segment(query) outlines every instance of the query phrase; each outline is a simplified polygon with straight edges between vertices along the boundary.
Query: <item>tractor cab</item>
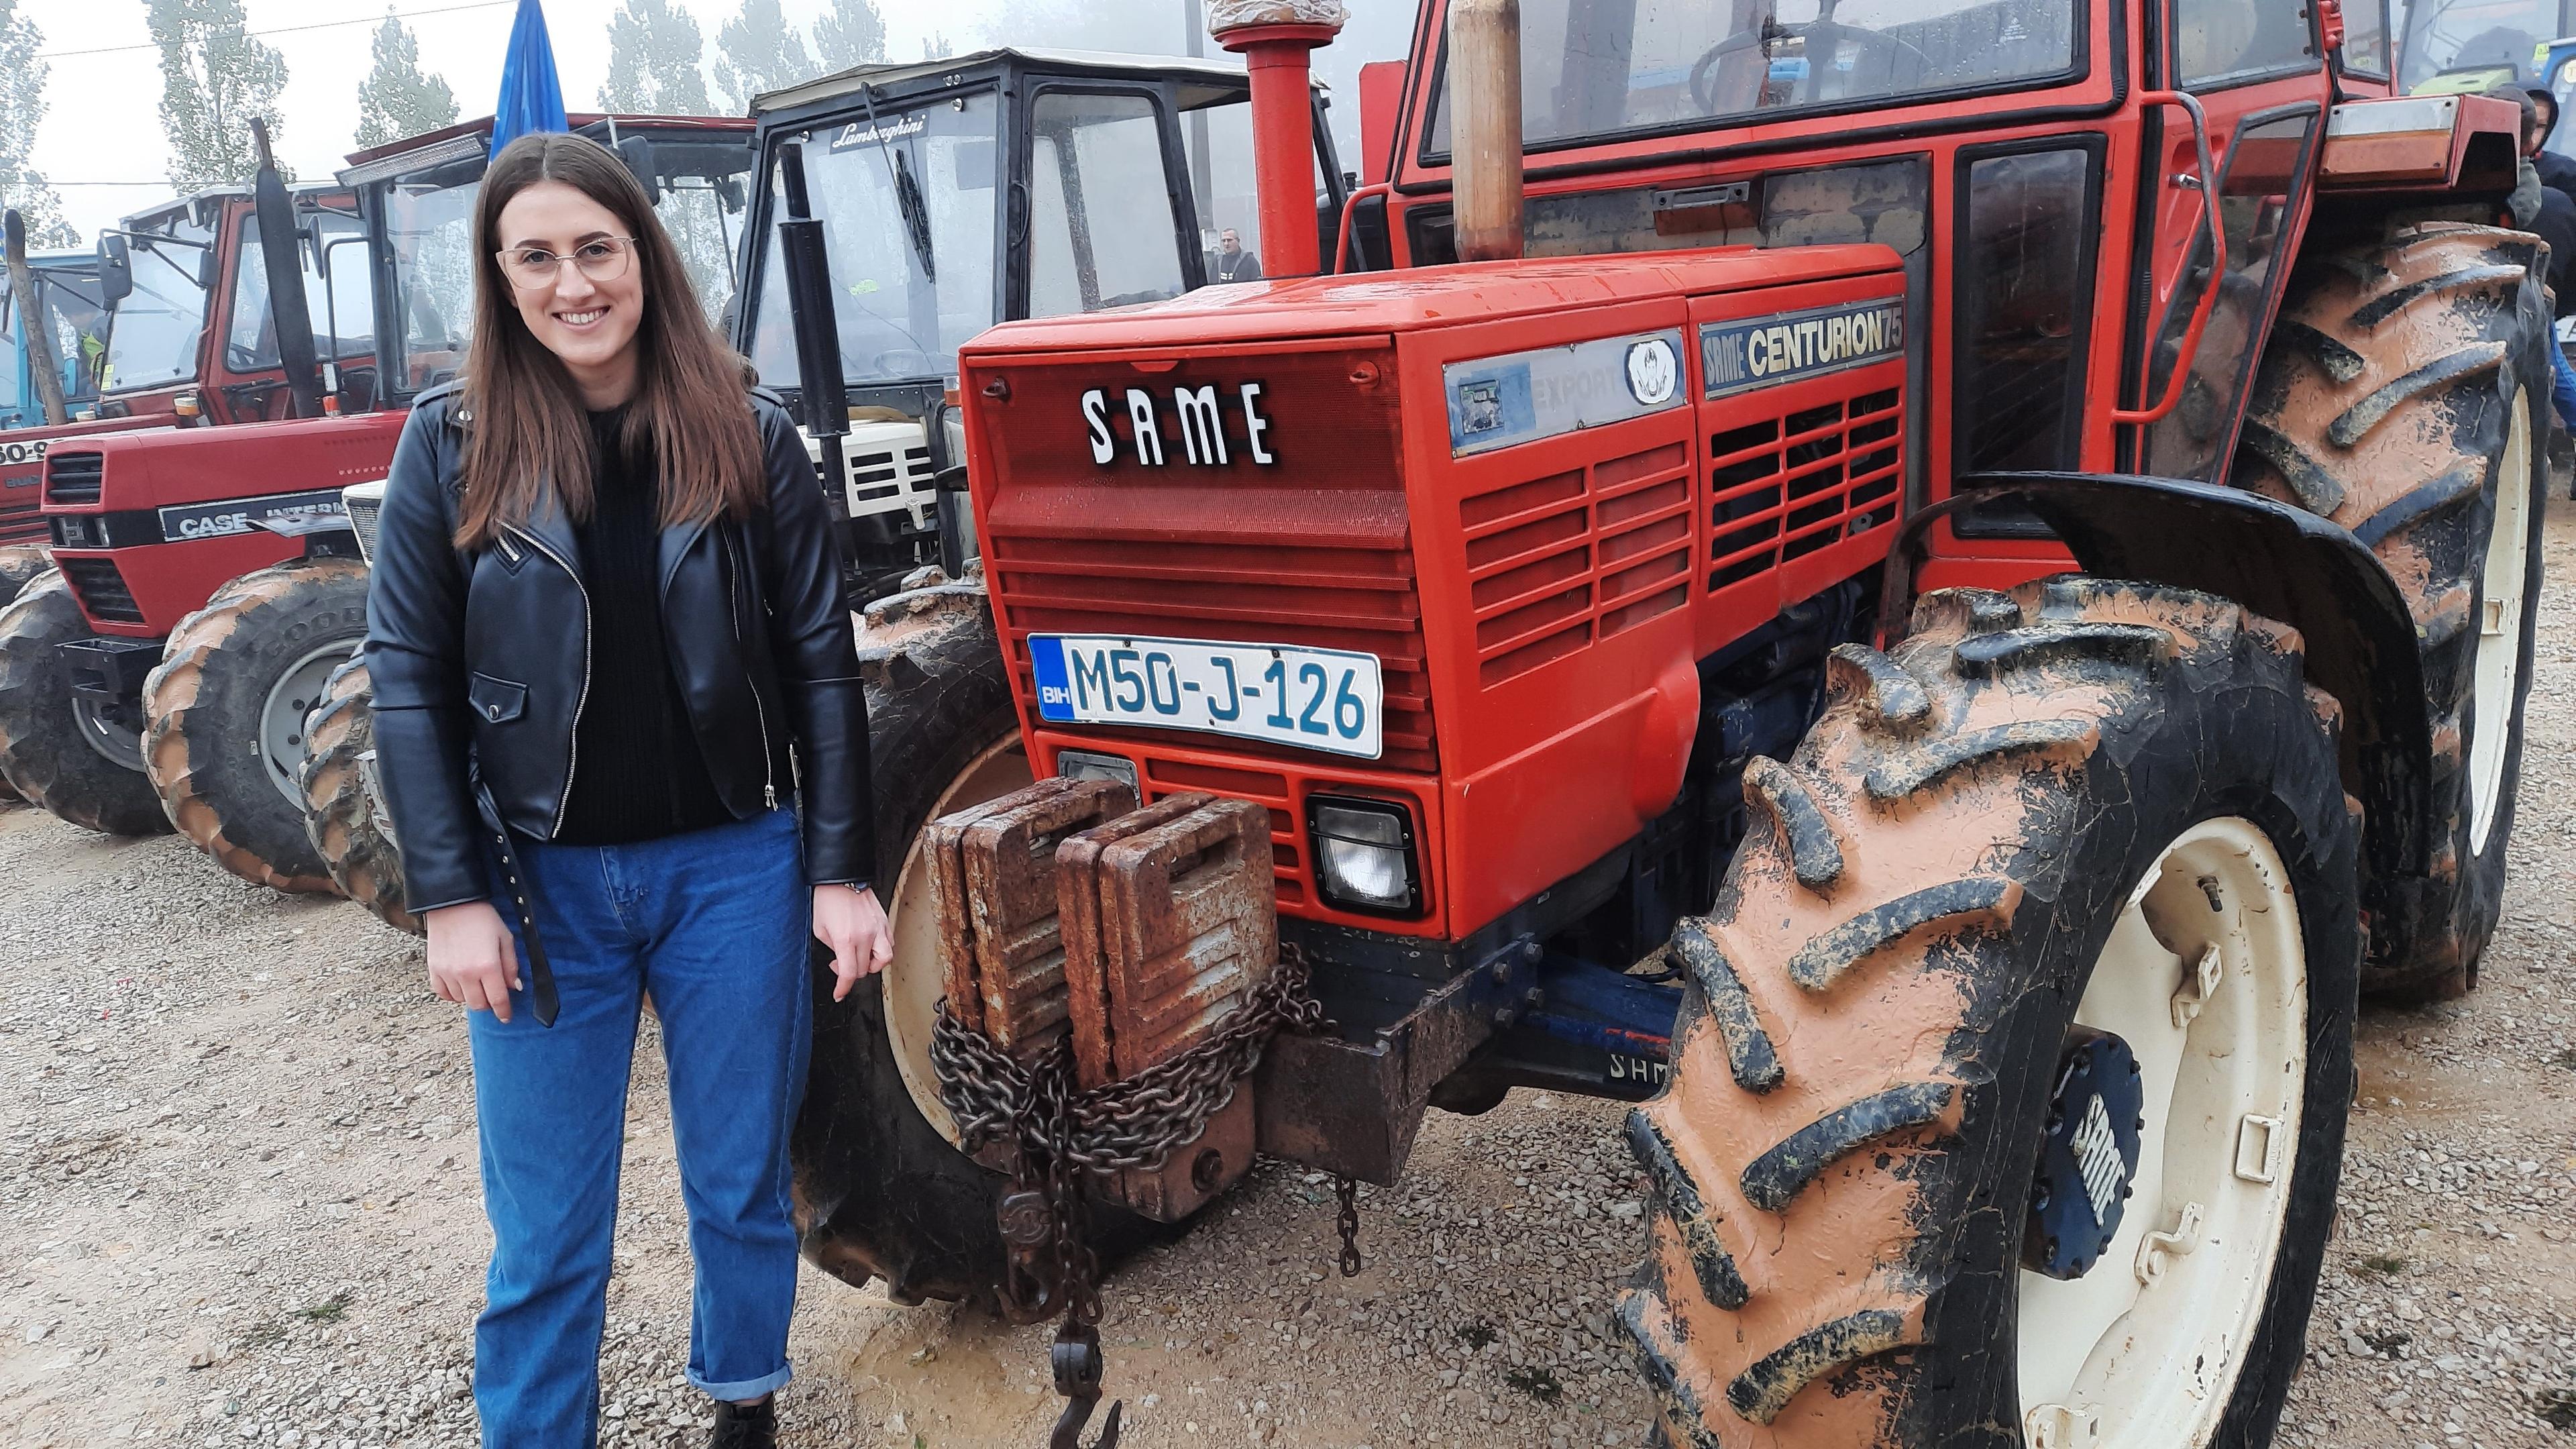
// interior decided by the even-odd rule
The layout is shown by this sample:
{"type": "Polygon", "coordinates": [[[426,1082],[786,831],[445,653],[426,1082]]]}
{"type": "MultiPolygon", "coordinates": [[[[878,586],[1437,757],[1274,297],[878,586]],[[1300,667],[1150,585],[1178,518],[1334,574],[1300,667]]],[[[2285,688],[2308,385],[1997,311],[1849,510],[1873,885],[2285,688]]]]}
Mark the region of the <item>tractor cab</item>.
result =
{"type": "MultiPolygon", "coordinates": [[[[474,268],[471,233],[475,198],[489,159],[491,120],[486,118],[353,154],[338,181],[354,193],[370,245],[364,259],[385,318],[375,364],[383,372],[387,399],[399,405],[458,374],[471,339],[474,268]]],[[[748,201],[748,126],[741,122],[710,118],[574,115],[569,128],[618,152],[644,184],[679,248],[709,318],[726,316],[734,295],[732,260],[740,243],[748,201]]]]}
{"type": "MultiPolygon", "coordinates": [[[[204,191],[186,201],[130,218],[99,238],[99,262],[105,294],[116,312],[100,374],[99,420],[152,417],[181,425],[256,421],[290,417],[293,403],[280,348],[261,231],[249,187],[204,191]]],[[[289,192],[300,232],[297,244],[316,357],[327,363],[364,358],[372,342],[371,312],[362,274],[340,250],[359,238],[346,189],[309,185],[289,192]]]]}
{"type": "MultiPolygon", "coordinates": [[[[1174,298],[1215,281],[1258,276],[1267,255],[1255,189],[1249,79],[1236,61],[999,49],[932,63],[867,66],[754,99],[763,182],[745,263],[737,342],[765,380],[805,409],[819,468],[844,480],[834,499],[859,596],[874,597],[941,555],[935,472],[965,460],[933,418],[955,381],[960,346],[1001,319],[1073,315],[1174,298]],[[813,356],[838,358],[841,437],[820,433],[799,363],[800,327],[828,340],[813,356]],[[802,218],[821,235],[808,300],[781,228],[802,218]],[[839,449],[842,467],[825,463],[825,448],[839,449]]],[[[1300,220],[1329,243],[1347,192],[1315,90],[1308,105],[1314,197],[1300,220]]]]}
{"type": "Polygon", "coordinates": [[[100,289],[99,270],[94,252],[31,253],[29,262],[37,293],[30,318],[18,305],[14,292],[0,287],[0,431],[43,422],[30,343],[30,331],[40,329],[50,338],[65,402],[74,412],[90,406],[97,398],[97,370],[105,348],[109,310],[100,289]]]}
{"type": "MultiPolygon", "coordinates": [[[[44,365],[33,345],[36,335],[49,339],[51,364],[58,369],[63,402],[75,415],[95,407],[98,372],[105,348],[109,311],[101,291],[97,258],[90,252],[34,253],[29,259],[35,298],[24,306],[12,288],[0,287],[0,547],[40,542],[44,535],[38,491],[43,440],[9,436],[17,430],[38,428],[46,421],[37,370],[44,365]]],[[[0,583],[0,603],[14,590],[14,584],[0,583]]]]}

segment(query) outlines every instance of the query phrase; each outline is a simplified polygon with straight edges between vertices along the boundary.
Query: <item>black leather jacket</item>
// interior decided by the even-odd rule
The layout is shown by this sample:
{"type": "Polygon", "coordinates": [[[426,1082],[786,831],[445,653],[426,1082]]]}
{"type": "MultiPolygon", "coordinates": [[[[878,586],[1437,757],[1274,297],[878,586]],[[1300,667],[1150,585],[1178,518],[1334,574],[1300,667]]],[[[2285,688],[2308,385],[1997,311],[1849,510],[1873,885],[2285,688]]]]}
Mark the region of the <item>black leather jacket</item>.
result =
{"type": "MultiPolygon", "coordinates": [[[[467,417],[453,384],[416,401],[393,458],[373,557],[367,643],[379,771],[404,863],[406,905],[415,912],[493,897],[480,842],[479,787],[515,833],[548,840],[559,827],[574,768],[574,723],[587,695],[591,628],[615,623],[591,620],[571,522],[552,507],[473,552],[454,547],[467,417]]],[[[789,416],[771,394],[751,391],[771,491],[768,507],[750,518],[662,531],[659,560],[670,663],[718,795],[737,818],[750,818],[800,792],[806,872],[812,883],[869,881],[873,846],[866,709],[839,565],[814,467],[789,416]],[[798,780],[779,778],[769,740],[790,737],[798,780]]]]}

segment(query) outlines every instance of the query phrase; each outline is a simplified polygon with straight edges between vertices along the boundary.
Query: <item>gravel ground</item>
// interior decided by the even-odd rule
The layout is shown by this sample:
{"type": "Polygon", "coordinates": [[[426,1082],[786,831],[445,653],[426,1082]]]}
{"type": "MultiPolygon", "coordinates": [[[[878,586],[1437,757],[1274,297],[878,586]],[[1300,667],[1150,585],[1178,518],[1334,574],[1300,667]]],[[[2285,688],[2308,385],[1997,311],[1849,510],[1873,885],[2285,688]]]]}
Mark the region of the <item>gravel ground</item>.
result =
{"type": "MultiPolygon", "coordinates": [[[[472,1444],[467,1362],[483,1253],[462,1024],[425,990],[414,945],[340,902],[286,897],[235,883],[178,841],[107,842],[22,807],[0,808],[0,954],[12,987],[0,1011],[0,1433],[13,1445],[173,1444],[301,1449],[472,1444]]],[[[1635,1445],[1650,1407],[1604,1315],[1635,1254],[1642,1184],[1615,1140],[1615,1107],[1522,1092],[1484,1117],[1432,1116],[1401,1189],[1362,1189],[1364,1274],[1333,1277],[1330,1184],[1270,1163],[1191,1236],[1133,1263],[1109,1285],[1104,1333],[1135,1449],[1212,1445],[1635,1445]]],[[[2319,1449],[2576,1449],[2576,969],[2576,774],[2564,745],[2576,727],[2576,507],[2560,501],[2549,523],[2550,569],[2512,883],[2481,991],[2456,1007],[2367,1011],[2341,1221],[2282,1443],[2319,1449]]],[[[809,1272],[793,1344],[798,1379],[782,1400],[791,1446],[1041,1444],[1056,1405],[1043,1384],[1046,1335],[942,1307],[907,1309],[809,1272]]],[[[689,1298],[683,1225],[659,1070],[646,1052],[634,1094],[605,1378],[610,1446],[697,1445],[707,1406],[680,1378],[689,1298]]]]}

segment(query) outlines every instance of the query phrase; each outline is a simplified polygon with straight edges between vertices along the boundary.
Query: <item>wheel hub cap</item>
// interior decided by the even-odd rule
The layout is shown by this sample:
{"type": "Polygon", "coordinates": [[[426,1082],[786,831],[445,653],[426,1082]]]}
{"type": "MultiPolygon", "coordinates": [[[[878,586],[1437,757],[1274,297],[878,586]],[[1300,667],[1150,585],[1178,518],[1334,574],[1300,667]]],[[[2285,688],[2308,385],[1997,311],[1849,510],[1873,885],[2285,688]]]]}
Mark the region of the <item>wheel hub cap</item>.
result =
{"type": "Polygon", "coordinates": [[[2082,1032],[2062,1058],[2032,1197],[2023,1266],[2053,1278],[2069,1281],[2084,1275],[2111,1245],[2118,1232],[2139,1160],[2143,1096],[2138,1060],[2124,1040],[2108,1033],[2082,1032]]]}

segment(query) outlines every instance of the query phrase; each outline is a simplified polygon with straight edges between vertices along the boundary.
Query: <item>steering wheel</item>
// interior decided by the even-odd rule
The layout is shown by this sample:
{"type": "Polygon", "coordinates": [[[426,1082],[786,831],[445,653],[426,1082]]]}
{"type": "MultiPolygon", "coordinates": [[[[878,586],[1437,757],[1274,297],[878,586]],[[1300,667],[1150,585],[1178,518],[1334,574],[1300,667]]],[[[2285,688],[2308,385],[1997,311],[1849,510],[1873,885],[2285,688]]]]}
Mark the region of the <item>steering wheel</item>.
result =
{"type": "MultiPolygon", "coordinates": [[[[1719,108],[1711,87],[1714,66],[1726,56],[1761,46],[1767,60],[1769,46],[1785,39],[1802,36],[1806,72],[1798,92],[1793,90],[1792,101],[1814,101],[1822,81],[1822,61],[1830,59],[1846,39],[1857,42],[1864,57],[1875,51],[1886,56],[1891,63],[1898,54],[1911,54],[1925,71],[1931,68],[1930,57],[1914,44],[1882,32],[1843,24],[1831,18],[1829,2],[1818,17],[1802,30],[1792,29],[1766,13],[1758,30],[1738,31],[1720,40],[1700,56],[1689,73],[1689,92],[1702,114],[1715,116],[1719,108]]],[[[1856,58],[1854,69],[1861,69],[1862,61],[1856,58]]]]}
{"type": "Polygon", "coordinates": [[[892,377],[926,376],[941,370],[940,364],[928,352],[912,348],[896,348],[877,352],[870,363],[879,376],[892,377]]]}

